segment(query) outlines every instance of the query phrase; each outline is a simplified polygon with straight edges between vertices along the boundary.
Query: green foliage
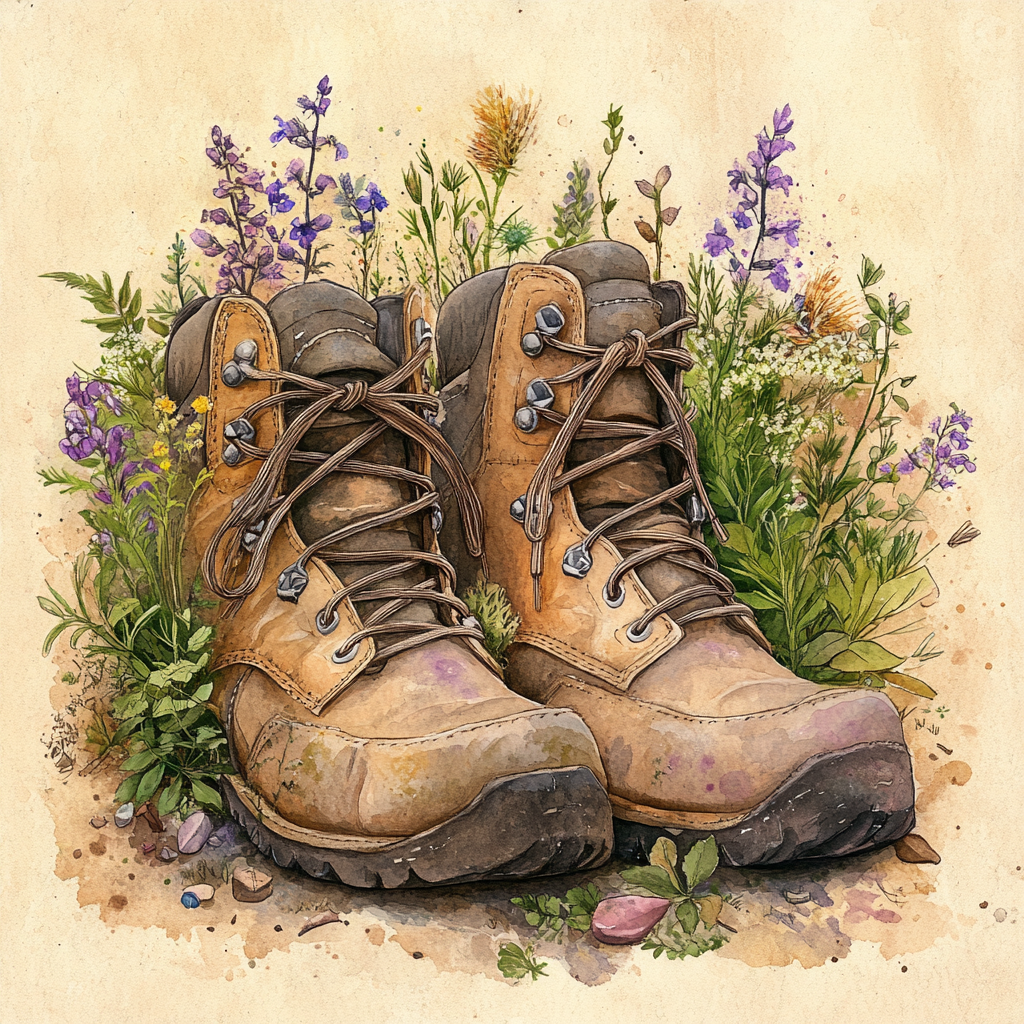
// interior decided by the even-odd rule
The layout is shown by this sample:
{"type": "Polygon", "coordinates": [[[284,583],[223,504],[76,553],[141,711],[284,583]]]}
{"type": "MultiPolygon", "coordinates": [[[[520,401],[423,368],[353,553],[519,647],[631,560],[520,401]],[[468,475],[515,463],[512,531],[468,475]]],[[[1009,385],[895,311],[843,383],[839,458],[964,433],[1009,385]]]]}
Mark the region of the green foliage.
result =
{"type": "Polygon", "coordinates": [[[608,159],[602,171],[598,173],[597,179],[599,202],[602,218],[602,230],[605,238],[610,239],[608,224],[608,218],[618,203],[618,199],[614,198],[609,194],[605,196],[604,187],[604,181],[622,141],[624,130],[621,126],[623,121],[621,105],[617,108],[610,104],[608,116],[601,123],[607,127],[608,131],[607,137],[603,140],[603,150],[608,159]]]}
{"type": "MultiPolygon", "coordinates": [[[[121,766],[126,775],[117,791],[118,800],[146,801],[160,792],[157,809],[164,814],[196,804],[221,809],[217,778],[233,770],[226,758],[226,740],[209,702],[213,687],[209,672],[214,630],[202,621],[193,579],[186,577],[183,560],[187,514],[193,500],[210,476],[197,459],[203,423],[190,413],[188,424],[159,389],[159,374],[148,353],[141,357],[131,341],[140,326],[141,293],[130,291],[130,274],[115,296],[106,273],[101,284],[95,278],[58,274],[47,275],[86,292],[86,296],[101,312],[111,305],[129,328],[112,334],[109,348],[117,373],[86,375],[114,386],[121,402],[96,402],[89,413],[108,438],[115,427],[122,428],[121,448],[103,447],[76,464],[80,472],[50,468],[40,472],[45,485],[90,498],[80,514],[93,532],[89,549],[77,558],[73,569],[71,601],[48,585],[49,596],[38,597],[40,607],[58,620],[44,640],[44,655],[64,633],[96,675],[111,669],[115,687],[95,716],[85,738],[100,754],[127,754],[121,766]]],[[[95,324],[108,334],[111,324],[95,324]]]]}
{"type": "Polygon", "coordinates": [[[548,966],[547,962],[538,962],[534,956],[532,943],[524,949],[514,943],[510,942],[504,944],[499,947],[497,966],[504,977],[514,979],[522,979],[529,975],[534,982],[540,975],[547,976],[543,968],[548,966]]]}
{"type": "Polygon", "coordinates": [[[163,280],[172,286],[170,290],[161,291],[155,304],[146,311],[151,316],[147,321],[148,327],[161,337],[166,337],[169,333],[171,323],[179,310],[201,294],[207,295],[206,283],[194,275],[185,273],[189,262],[185,256],[186,243],[177,232],[167,257],[168,271],[160,275],[163,280]]]}
{"type": "Polygon", "coordinates": [[[677,845],[666,837],[659,838],[650,852],[649,865],[627,868],[621,872],[623,880],[647,894],[674,901],[675,916],[686,935],[692,935],[702,920],[709,929],[715,924],[722,905],[722,899],[716,894],[697,895],[696,890],[710,880],[719,863],[718,849],[714,836],[693,843],[680,864],[677,845]]]}
{"type": "Polygon", "coordinates": [[[505,590],[497,584],[481,582],[467,590],[463,597],[472,614],[478,621],[484,634],[486,648],[499,664],[504,664],[505,655],[515,636],[520,624],[520,618],[514,611],[505,590]]]}
{"type": "MultiPolygon", "coordinates": [[[[717,550],[721,564],[737,585],[739,599],[758,610],[758,622],[782,662],[804,676],[829,685],[898,686],[924,696],[934,695],[930,687],[907,673],[893,671],[909,661],[895,638],[917,625],[904,622],[908,612],[935,589],[914,524],[925,518],[917,503],[931,483],[930,472],[922,471],[918,493],[896,492],[897,426],[910,404],[900,392],[913,384],[914,377],[889,375],[896,335],[908,333],[909,304],[891,297],[887,306],[866,290],[881,280],[885,271],[865,256],[859,276],[867,321],[860,330],[819,337],[812,330],[796,332],[794,310],[762,297],[745,278],[726,293],[725,282],[709,260],[690,258],[687,287],[689,304],[698,322],[688,341],[700,360],[685,382],[700,414],[693,420],[700,447],[702,476],[729,537],[717,550]],[[845,398],[866,393],[866,404],[852,430],[842,430],[845,398]]],[[[838,310],[846,297],[833,298],[838,310]]]]}
{"type": "Polygon", "coordinates": [[[522,909],[528,925],[537,929],[539,938],[560,941],[563,929],[567,928],[582,932],[589,929],[592,916],[602,897],[600,892],[592,882],[584,886],[571,888],[563,897],[544,895],[528,895],[512,898],[510,902],[522,909]]]}
{"type": "Polygon", "coordinates": [[[568,176],[570,183],[569,189],[561,204],[553,204],[554,214],[554,224],[553,235],[546,238],[549,249],[561,249],[588,241],[591,237],[590,224],[596,208],[592,192],[589,191],[591,172],[585,161],[574,160],[572,170],[568,176]]]}

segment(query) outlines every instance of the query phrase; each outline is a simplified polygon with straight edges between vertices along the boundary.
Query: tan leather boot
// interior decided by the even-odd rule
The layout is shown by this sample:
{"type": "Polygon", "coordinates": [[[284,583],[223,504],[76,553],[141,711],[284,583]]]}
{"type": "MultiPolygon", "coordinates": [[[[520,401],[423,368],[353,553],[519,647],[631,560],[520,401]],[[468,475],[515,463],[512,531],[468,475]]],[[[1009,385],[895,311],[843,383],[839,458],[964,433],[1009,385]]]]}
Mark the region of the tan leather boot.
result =
{"type": "MultiPolygon", "coordinates": [[[[677,282],[652,283],[642,254],[621,243],[593,242],[549,254],[542,265],[519,265],[483,274],[452,291],[439,313],[438,336],[444,431],[484,503],[486,552],[491,579],[505,587],[523,622],[509,660],[508,685],[529,698],[578,712],[595,733],[608,777],[619,854],[637,856],[665,832],[688,841],[714,833],[728,864],[761,864],[850,853],[893,841],[913,827],[913,782],[899,717],[887,697],[875,691],[823,687],[797,677],[774,660],[749,608],[739,603],[700,535],[707,520],[723,536],[698,476],[696,442],[672,380],[693,364],[680,336],[688,321],[683,290],[677,282]]],[[[453,532],[441,538],[460,570],[473,564],[453,532]]]]}
{"type": "Polygon", "coordinates": [[[450,476],[470,549],[479,549],[480,506],[460,466],[430,418],[438,403],[423,388],[423,367],[431,349],[426,309],[418,292],[368,303],[351,290],[327,282],[288,288],[264,307],[252,298],[229,296],[192,305],[180,314],[168,347],[168,392],[183,408],[201,393],[210,396],[205,452],[212,479],[200,496],[190,528],[190,544],[207,586],[221,601],[216,615],[215,692],[237,774],[226,779],[227,802],[261,849],[281,864],[357,886],[403,887],[562,872],[599,864],[611,853],[612,827],[601,760],[590,732],[574,712],[546,707],[507,690],[466,605],[454,595],[455,573],[436,545],[441,509],[430,476],[432,460],[450,476]]]}

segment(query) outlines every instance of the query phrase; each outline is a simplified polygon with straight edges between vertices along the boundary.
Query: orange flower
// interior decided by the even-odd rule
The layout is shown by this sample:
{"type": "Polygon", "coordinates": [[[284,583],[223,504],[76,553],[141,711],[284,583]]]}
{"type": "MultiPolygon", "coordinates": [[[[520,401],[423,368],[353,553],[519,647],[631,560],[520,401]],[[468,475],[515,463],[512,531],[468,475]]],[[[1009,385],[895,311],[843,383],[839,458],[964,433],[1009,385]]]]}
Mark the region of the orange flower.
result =
{"type": "Polygon", "coordinates": [[[516,161],[533,134],[539,104],[533,103],[533,94],[522,91],[518,100],[506,95],[503,86],[489,86],[478,94],[476,105],[472,108],[478,127],[471,140],[467,155],[481,170],[491,174],[508,174],[514,169],[516,161]]]}
{"type": "Polygon", "coordinates": [[[787,329],[786,334],[797,344],[807,344],[813,337],[820,338],[856,330],[854,318],[858,309],[855,300],[841,290],[839,274],[827,269],[818,272],[807,285],[803,307],[797,324],[787,329]]]}

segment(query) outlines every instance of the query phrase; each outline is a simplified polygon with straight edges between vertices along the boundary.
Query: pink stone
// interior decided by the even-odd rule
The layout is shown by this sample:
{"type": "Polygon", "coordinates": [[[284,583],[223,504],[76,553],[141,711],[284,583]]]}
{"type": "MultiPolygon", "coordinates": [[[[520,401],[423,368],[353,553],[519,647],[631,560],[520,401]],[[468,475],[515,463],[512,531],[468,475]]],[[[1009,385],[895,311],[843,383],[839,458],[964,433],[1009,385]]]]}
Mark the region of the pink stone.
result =
{"type": "Polygon", "coordinates": [[[671,905],[671,901],[665,898],[630,895],[621,895],[607,898],[601,901],[593,914],[591,926],[594,936],[602,942],[609,944],[630,944],[640,942],[661,919],[671,905]]]}

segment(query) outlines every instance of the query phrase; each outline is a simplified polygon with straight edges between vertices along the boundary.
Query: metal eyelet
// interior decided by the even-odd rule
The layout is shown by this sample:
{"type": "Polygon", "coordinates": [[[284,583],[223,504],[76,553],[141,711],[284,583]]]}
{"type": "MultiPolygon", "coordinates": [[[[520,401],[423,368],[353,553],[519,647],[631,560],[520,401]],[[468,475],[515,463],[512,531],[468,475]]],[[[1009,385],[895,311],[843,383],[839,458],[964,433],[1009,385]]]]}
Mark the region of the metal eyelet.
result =
{"type": "Polygon", "coordinates": [[[475,616],[470,615],[463,619],[461,623],[462,627],[470,628],[481,629],[480,623],[475,616]]]}
{"type": "Polygon", "coordinates": [[[224,365],[221,375],[223,383],[227,386],[232,388],[240,386],[245,380],[246,376],[238,363],[233,360],[224,365]]]}
{"type": "Polygon", "coordinates": [[[255,340],[251,339],[245,339],[238,344],[234,351],[234,359],[241,363],[246,363],[251,365],[255,365],[258,354],[258,346],[255,340]]]}
{"type": "Polygon", "coordinates": [[[431,526],[434,533],[436,534],[440,532],[442,528],[444,520],[443,513],[439,505],[434,504],[430,509],[431,513],[431,526]]]}
{"type": "Polygon", "coordinates": [[[617,608],[621,606],[625,600],[626,592],[625,587],[620,580],[618,597],[614,599],[610,597],[608,585],[606,582],[602,592],[605,603],[611,608],[617,608]]]}
{"type": "Polygon", "coordinates": [[[553,391],[544,378],[536,378],[529,383],[526,390],[527,405],[535,409],[550,409],[553,405],[555,396],[553,391]]]}
{"type": "Polygon", "coordinates": [[[509,515],[516,521],[521,523],[525,522],[526,508],[525,500],[527,495],[523,494],[513,501],[509,508],[509,515]]]}
{"type": "Polygon", "coordinates": [[[706,521],[708,517],[706,508],[700,498],[696,493],[690,493],[684,500],[684,511],[691,525],[697,526],[706,521]]]}
{"type": "Polygon", "coordinates": [[[535,320],[538,332],[545,335],[556,336],[565,324],[565,318],[558,306],[554,304],[548,304],[541,308],[535,315],[535,320]]]}
{"type": "Polygon", "coordinates": [[[567,549],[563,557],[563,574],[579,579],[584,578],[592,567],[593,561],[581,543],[567,549]]]}
{"type": "Polygon", "coordinates": [[[239,440],[245,442],[249,442],[255,439],[256,435],[256,431],[253,425],[245,417],[241,417],[226,424],[223,431],[225,439],[230,441],[239,440]]]}
{"type": "Polygon", "coordinates": [[[227,465],[233,467],[242,461],[242,452],[235,444],[231,443],[226,445],[222,453],[221,460],[227,465]]]}
{"type": "Polygon", "coordinates": [[[341,648],[337,649],[332,655],[332,662],[339,665],[348,663],[355,659],[361,645],[357,643],[351,646],[350,650],[346,654],[341,654],[341,648]]]}
{"type": "Polygon", "coordinates": [[[258,523],[250,527],[244,532],[241,540],[242,546],[246,551],[251,552],[255,547],[259,540],[265,525],[265,520],[260,520],[258,523]]]}
{"type": "Polygon", "coordinates": [[[432,339],[432,327],[421,317],[416,320],[413,325],[414,343],[417,348],[426,340],[432,339]]]}
{"type": "Polygon", "coordinates": [[[525,433],[531,433],[535,431],[539,423],[539,416],[535,409],[528,407],[524,407],[517,410],[514,416],[514,425],[521,431],[525,433]]]}
{"type": "Polygon", "coordinates": [[[317,613],[315,620],[315,624],[318,631],[321,635],[328,635],[336,629],[340,621],[340,617],[336,608],[332,610],[332,616],[330,620],[325,622],[322,616],[322,611],[317,613]]]}
{"type": "Polygon", "coordinates": [[[650,621],[642,633],[635,633],[635,627],[636,623],[631,624],[626,631],[627,638],[632,642],[637,643],[642,642],[649,638],[653,631],[653,622],[650,621]]]}
{"type": "Polygon", "coordinates": [[[308,573],[295,562],[280,573],[277,585],[277,595],[279,599],[296,603],[308,584],[309,580],[308,573]]]}
{"type": "Polygon", "coordinates": [[[537,333],[532,332],[523,336],[521,343],[522,350],[529,358],[534,358],[540,355],[544,347],[544,342],[541,336],[537,333]]]}

